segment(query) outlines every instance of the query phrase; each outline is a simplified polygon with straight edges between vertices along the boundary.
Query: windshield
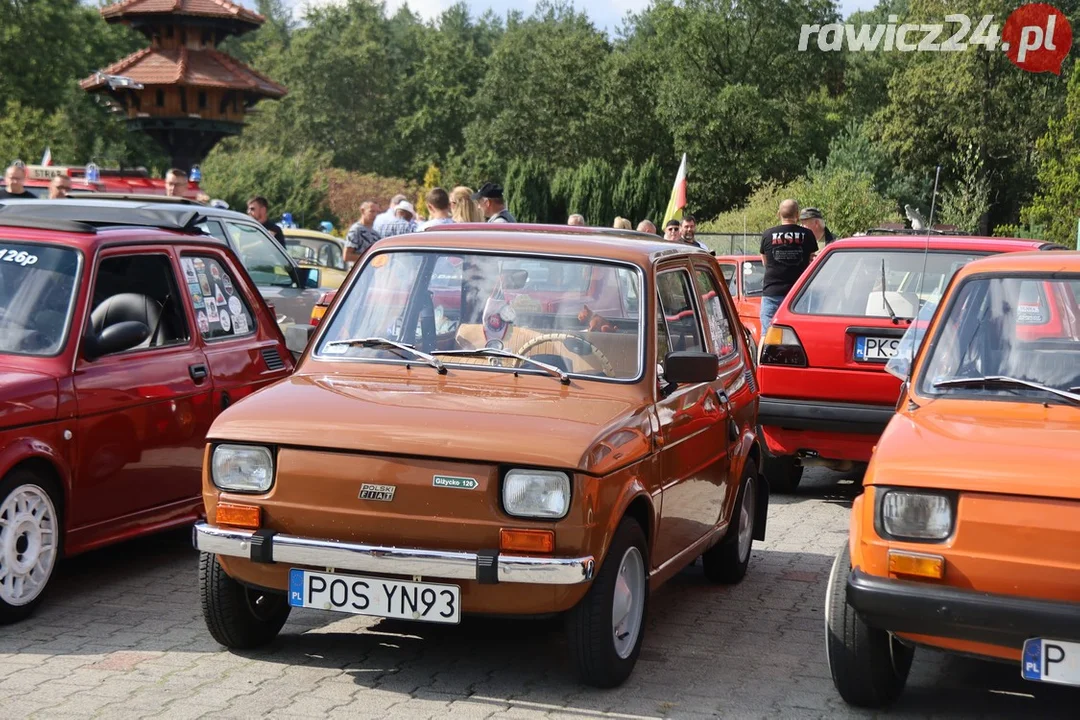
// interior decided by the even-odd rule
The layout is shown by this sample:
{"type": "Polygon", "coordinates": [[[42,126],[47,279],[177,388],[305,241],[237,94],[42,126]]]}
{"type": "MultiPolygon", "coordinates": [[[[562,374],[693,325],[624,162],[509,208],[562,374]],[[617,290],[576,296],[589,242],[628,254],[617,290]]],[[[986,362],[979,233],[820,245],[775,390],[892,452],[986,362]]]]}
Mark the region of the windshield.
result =
{"type": "Polygon", "coordinates": [[[956,271],[972,260],[981,257],[982,253],[935,252],[860,249],[831,252],[801,292],[791,309],[798,314],[856,317],[890,317],[890,311],[900,318],[913,319],[924,301],[938,301],[956,271]]]}
{"type": "Polygon", "coordinates": [[[379,252],[369,260],[330,321],[315,353],[322,358],[409,362],[407,357],[374,343],[344,343],[339,341],[379,338],[409,345],[425,353],[438,353],[443,364],[481,370],[514,368],[526,372],[543,372],[520,359],[477,352],[486,348],[517,354],[547,364],[572,375],[615,380],[637,379],[642,371],[641,322],[638,309],[640,274],[637,268],[594,261],[572,261],[547,257],[405,251],[379,252]]]}
{"type": "Polygon", "coordinates": [[[1074,393],[1080,384],[1080,313],[1077,300],[1080,295],[1080,278],[993,277],[969,279],[958,289],[941,319],[919,384],[920,392],[930,395],[989,396],[1042,402],[1054,400],[1045,392],[1011,383],[961,384],[945,387],[941,383],[976,378],[1010,378],[1074,393]]]}
{"type": "Polygon", "coordinates": [[[0,352],[5,353],[43,356],[56,355],[63,347],[72,310],[79,260],[77,252],[71,249],[37,244],[0,241],[0,352]]]}
{"type": "Polygon", "coordinates": [[[743,277],[744,295],[750,297],[762,295],[764,277],[764,265],[760,260],[756,261],[748,260],[741,263],[741,270],[743,277]]]}

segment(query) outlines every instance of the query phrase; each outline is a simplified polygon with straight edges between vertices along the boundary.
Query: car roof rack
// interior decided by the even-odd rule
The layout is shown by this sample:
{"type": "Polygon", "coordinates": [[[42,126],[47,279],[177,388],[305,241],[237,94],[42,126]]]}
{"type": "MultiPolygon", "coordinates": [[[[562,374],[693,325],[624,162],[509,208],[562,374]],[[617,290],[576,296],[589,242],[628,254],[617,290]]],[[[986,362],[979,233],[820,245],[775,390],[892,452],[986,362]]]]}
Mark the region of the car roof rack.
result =
{"type": "Polygon", "coordinates": [[[150,227],[187,232],[195,231],[198,223],[205,220],[205,216],[198,210],[190,206],[128,202],[123,204],[85,202],[81,200],[65,199],[52,201],[40,200],[22,200],[0,203],[0,225],[9,224],[13,220],[34,218],[39,221],[53,223],[42,229],[62,229],[56,222],[67,222],[96,227],[115,226],[150,227]]]}

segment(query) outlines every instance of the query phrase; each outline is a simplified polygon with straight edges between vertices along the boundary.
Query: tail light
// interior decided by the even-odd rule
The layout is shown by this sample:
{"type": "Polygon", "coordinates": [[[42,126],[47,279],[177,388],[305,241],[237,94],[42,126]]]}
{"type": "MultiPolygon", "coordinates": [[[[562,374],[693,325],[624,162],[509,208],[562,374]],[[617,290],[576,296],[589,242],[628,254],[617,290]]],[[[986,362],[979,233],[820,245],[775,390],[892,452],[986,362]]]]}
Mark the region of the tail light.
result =
{"type": "Polygon", "coordinates": [[[759,365],[780,365],[798,367],[804,367],[808,365],[806,354],[797,335],[793,329],[788,327],[774,325],[769,327],[763,339],[759,365]]]}
{"type": "Polygon", "coordinates": [[[323,292],[320,296],[312,310],[310,318],[310,325],[317,326],[325,315],[329,306],[335,294],[331,292],[323,292]]]}

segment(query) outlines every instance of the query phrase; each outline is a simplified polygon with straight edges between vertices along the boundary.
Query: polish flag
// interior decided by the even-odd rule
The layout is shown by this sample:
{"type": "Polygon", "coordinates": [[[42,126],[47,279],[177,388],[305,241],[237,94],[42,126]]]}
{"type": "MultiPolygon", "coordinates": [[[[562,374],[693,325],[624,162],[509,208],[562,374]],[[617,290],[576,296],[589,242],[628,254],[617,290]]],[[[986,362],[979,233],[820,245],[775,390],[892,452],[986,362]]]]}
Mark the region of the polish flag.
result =
{"type": "Polygon", "coordinates": [[[686,155],[684,152],[677,174],[670,199],[665,214],[662,226],[666,226],[671,219],[681,220],[686,203],[687,177],[687,160],[686,155]]]}
{"type": "Polygon", "coordinates": [[[40,164],[43,166],[52,166],[52,161],[51,148],[47,147],[45,151],[40,164]]]}

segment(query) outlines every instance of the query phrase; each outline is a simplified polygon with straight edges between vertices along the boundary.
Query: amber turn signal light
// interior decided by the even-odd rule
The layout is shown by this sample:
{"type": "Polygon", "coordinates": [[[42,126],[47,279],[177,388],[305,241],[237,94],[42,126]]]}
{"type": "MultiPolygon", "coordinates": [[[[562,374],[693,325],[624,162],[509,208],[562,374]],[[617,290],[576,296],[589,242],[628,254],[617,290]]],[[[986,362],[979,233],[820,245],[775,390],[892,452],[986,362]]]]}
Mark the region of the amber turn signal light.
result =
{"type": "Polygon", "coordinates": [[[554,531],[548,530],[500,529],[500,551],[512,551],[530,553],[550,553],[554,551],[554,531]]]}
{"type": "Polygon", "coordinates": [[[216,506],[216,524],[255,529],[259,529],[261,522],[261,515],[260,508],[256,506],[250,506],[221,503],[216,506]]]}
{"type": "Polygon", "coordinates": [[[945,559],[941,556],[891,550],[888,552],[889,570],[891,574],[921,577],[936,579],[943,579],[945,567],[945,559]]]}

